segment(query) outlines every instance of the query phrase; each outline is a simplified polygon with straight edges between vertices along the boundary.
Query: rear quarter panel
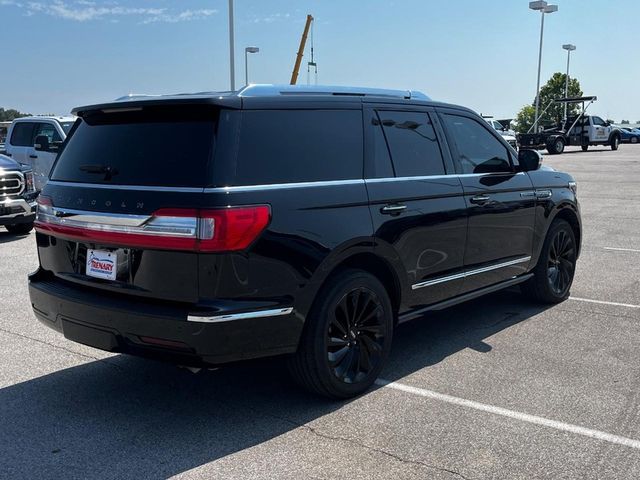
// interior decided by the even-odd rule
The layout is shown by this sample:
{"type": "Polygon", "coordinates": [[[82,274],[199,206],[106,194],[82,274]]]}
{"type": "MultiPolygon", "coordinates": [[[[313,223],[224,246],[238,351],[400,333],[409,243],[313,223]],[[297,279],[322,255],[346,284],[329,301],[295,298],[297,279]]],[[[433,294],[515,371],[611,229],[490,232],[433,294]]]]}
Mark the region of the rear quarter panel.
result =
{"type": "Polygon", "coordinates": [[[573,191],[569,188],[569,182],[574,181],[572,176],[566,173],[556,171],[549,169],[542,168],[528,173],[536,191],[547,190],[551,190],[551,196],[548,198],[538,198],[536,206],[534,235],[532,260],[531,265],[536,265],[546,236],[550,226],[553,221],[561,211],[568,209],[576,215],[581,230],[581,224],[579,204],[576,196],[573,191]]]}

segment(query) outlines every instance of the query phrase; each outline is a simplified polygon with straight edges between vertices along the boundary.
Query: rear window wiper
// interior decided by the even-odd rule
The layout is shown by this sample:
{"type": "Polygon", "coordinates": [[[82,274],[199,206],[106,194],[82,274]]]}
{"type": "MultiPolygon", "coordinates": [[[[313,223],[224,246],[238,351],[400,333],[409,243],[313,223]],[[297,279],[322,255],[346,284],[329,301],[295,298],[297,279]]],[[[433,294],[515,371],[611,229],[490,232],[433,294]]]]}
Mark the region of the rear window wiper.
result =
{"type": "Polygon", "coordinates": [[[87,173],[98,174],[105,174],[104,180],[107,181],[111,180],[113,176],[119,174],[118,170],[108,165],[94,164],[86,164],[78,166],[80,170],[87,173]]]}

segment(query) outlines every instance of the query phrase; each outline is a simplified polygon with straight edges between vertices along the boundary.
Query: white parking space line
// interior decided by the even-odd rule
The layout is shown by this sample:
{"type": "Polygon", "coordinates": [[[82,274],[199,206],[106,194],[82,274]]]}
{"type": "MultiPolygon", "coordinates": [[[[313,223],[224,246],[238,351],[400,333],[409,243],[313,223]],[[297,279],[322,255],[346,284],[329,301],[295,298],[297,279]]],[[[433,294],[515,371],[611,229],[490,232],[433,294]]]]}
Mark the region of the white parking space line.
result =
{"type": "Polygon", "coordinates": [[[579,297],[569,296],[569,300],[591,303],[606,305],[624,307],[629,308],[640,309],[640,305],[622,303],[606,301],[581,298],[579,297]]]}
{"type": "Polygon", "coordinates": [[[519,412],[495,406],[440,393],[422,388],[413,387],[381,379],[377,379],[376,384],[380,386],[393,389],[423,397],[445,402],[459,406],[489,413],[510,418],[524,422],[542,426],[591,438],[631,448],[640,450],[640,440],[633,439],[579,426],[524,413],[519,412]]]}
{"type": "Polygon", "coordinates": [[[604,250],[614,251],[629,252],[640,253],[640,249],[619,248],[617,248],[619,247],[604,247],[603,246],[604,250]]]}

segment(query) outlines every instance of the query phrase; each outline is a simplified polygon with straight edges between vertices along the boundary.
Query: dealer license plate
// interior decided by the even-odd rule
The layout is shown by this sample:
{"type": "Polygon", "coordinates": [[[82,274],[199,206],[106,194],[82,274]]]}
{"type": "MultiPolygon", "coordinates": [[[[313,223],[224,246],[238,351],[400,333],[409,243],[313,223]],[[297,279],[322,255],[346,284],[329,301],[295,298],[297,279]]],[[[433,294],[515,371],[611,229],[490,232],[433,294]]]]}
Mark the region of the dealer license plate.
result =
{"type": "Polygon", "coordinates": [[[98,278],[110,280],[115,280],[117,273],[117,256],[115,252],[109,252],[111,251],[87,249],[86,271],[86,275],[98,278]]]}

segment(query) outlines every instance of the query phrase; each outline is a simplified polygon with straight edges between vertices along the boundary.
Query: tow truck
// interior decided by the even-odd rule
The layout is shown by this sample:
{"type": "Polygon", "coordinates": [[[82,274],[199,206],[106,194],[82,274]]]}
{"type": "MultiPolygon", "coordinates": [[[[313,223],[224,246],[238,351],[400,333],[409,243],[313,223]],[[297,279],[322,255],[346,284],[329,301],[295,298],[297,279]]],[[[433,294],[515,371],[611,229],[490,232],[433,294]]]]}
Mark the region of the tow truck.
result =
{"type": "Polygon", "coordinates": [[[621,136],[619,129],[608,122],[597,116],[585,115],[586,110],[597,99],[595,95],[582,97],[562,98],[550,101],[538,118],[544,114],[552,104],[569,104],[582,103],[581,114],[566,119],[562,122],[538,132],[531,133],[532,126],[526,134],[517,134],[518,144],[520,148],[540,150],[546,148],[550,154],[562,154],[565,148],[570,145],[581,146],[583,151],[587,151],[589,146],[598,145],[610,146],[612,150],[617,150],[620,143],[621,136]]]}

